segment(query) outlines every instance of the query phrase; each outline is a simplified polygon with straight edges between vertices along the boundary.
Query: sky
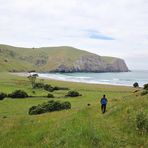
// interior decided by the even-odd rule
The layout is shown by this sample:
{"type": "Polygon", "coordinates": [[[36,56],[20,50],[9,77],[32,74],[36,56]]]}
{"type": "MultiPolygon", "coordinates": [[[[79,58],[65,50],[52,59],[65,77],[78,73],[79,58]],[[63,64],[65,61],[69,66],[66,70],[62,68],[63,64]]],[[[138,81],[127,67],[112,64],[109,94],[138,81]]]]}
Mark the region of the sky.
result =
{"type": "Polygon", "coordinates": [[[104,56],[111,56],[123,58],[130,69],[144,69],[148,70],[148,65],[147,61],[148,57],[148,0],[0,0],[0,44],[5,44],[24,47],[35,47],[58,46],[70,46],[74,47],[98,54],[104,56]]]}

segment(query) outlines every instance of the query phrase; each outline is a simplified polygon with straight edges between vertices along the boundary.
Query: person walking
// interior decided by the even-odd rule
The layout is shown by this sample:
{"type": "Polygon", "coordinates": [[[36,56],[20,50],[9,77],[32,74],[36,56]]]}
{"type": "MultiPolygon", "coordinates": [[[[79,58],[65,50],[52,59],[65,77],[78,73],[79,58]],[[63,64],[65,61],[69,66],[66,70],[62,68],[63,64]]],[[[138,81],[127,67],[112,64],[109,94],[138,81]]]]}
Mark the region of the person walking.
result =
{"type": "Polygon", "coordinates": [[[105,95],[104,94],[100,101],[101,105],[101,109],[102,113],[105,113],[106,111],[106,106],[108,101],[105,95]]]}

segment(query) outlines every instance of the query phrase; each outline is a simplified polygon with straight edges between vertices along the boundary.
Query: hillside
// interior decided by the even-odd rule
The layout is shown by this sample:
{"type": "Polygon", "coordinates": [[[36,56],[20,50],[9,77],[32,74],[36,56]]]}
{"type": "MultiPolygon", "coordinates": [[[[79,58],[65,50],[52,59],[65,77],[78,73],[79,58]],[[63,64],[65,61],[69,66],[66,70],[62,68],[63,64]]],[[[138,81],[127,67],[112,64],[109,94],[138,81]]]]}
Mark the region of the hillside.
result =
{"type": "Polygon", "coordinates": [[[28,48],[16,47],[5,45],[0,44],[0,71],[26,71],[33,70],[41,72],[124,72],[128,71],[128,69],[124,61],[124,60],[118,58],[110,57],[104,57],[91,53],[71,47],[62,46],[60,47],[52,47],[32,48],[28,48]]]}
{"type": "MultiPolygon", "coordinates": [[[[59,111],[37,115],[29,115],[28,111],[31,106],[37,105],[50,100],[47,96],[48,92],[41,89],[32,89],[29,80],[25,77],[20,77],[4,72],[0,72],[0,89],[2,92],[9,93],[17,89],[25,90],[30,95],[36,95],[32,98],[18,99],[5,98],[4,100],[0,100],[0,148],[27,148],[25,147],[33,148],[40,148],[44,147],[57,148],[147,148],[148,144],[148,132],[141,133],[136,126],[137,124],[137,115],[142,112],[148,115],[148,95],[141,96],[140,93],[142,90],[138,89],[140,92],[136,92],[137,88],[118,86],[84,84],[80,83],[64,82],[50,80],[44,80],[44,82],[52,85],[53,86],[68,87],[69,89],[78,91],[83,95],[76,98],[65,98],[64,96],[67,92],[67,90],[62,90],[51,92],[55,96],[54,100],[63,101],[70,101],[72,108],[68,110],[59,111]],[[100,99],[104,93],[108,99],[107,112],[102,115],[100,108],[100,99]],[[90,106],[87,105],[89,102],[90,106]]],[[[139,120],[143,122],[143,116],[139,120]]],[[[36,82],[40,82],[39,78],[36,82]]]]}

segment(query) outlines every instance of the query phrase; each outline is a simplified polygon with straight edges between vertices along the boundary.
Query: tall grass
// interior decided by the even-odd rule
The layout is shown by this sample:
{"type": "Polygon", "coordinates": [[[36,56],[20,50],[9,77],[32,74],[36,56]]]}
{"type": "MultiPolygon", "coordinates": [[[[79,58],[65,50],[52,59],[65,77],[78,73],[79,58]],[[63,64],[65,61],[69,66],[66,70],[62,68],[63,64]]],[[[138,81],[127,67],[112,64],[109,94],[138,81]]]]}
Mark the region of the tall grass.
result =
{"type": "MultiPolygon", "coordinates": [[[[7,98],[1,101],[0,102],[0,147],[5,148],[35,147],[36,148],[44,147],[55,148],[99,148],[97,147],[106,148],[115,148],[126,147],[137,148],[141,147],[146,148],[148,144],[148,134],[139,135],[136,126],[136,119],[138,111],[143,110],[147,115],[148,111],[148,95],[141,96],[139,91],[137,94],[133,93],[135,89],[128,87],[121,87],[105,85],[95,85],[79,83],[73,83],[56,81],[50,80],[51,81],[45,80],[45,82],[51,84],[51,85],[69,87],[70,89],[78,91],[83,95],[75,98],[66,98],[62,97],[68,92],[65,90],[52,92],[56,96],[55,100],[70,101],[72,105],[72,109],[70,110],[59,111],[50,113],[46,113],[41,115],[36,115],[32,116],[28,115],[28,110],[31,106],[39,104],[46,102],[49,98],[42,97],[38,97],[23,99],[9,99],[7,98]],[[108,98],[107,112],[104,114],[101,113],[100,106],[100,99],[104,93],[108,98]],[[87,105],[89,102],[90,106],[87,105]]],[[[28,93],[32,92],[31,86],[27,78],[23,77],[19,77],[5,73],[0,73],[0,90],[1,90],[7,93],[18,88],[18,87],[24,90],[28,93]]],[[[46,95],[46,91],[40,89],[36,89],[36,94],[46,95]]]]}

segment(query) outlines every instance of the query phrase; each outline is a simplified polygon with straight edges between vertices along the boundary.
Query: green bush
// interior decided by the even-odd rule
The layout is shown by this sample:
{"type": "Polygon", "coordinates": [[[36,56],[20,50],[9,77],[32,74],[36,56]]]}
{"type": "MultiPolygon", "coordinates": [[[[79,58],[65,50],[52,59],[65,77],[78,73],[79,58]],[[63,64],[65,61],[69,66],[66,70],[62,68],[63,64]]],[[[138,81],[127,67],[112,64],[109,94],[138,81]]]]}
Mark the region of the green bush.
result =
{"type": "Polygon", "coordinates": [[[8,97],[13,98],[27,98],[28,96],[28,95],[25,91],[21,90],[17,90],[8,95],[8,97]]]}
{"type": "Polygon", "coordinates": [[[54,89],[51,85],[47,84],[45,84],[44,87],[45,90],[51,92],[55,91],[54,90],[54,89]]]}
{"type": "Polygon", "coordinates": [[[66,101],[67,102],[63,102],[61,105],[63,110],[64,109],[70,109],[71,107],[71,106],[70,102],[66,101]]]}
{"type": "Polygon", "coordinates": [[[136,117],[136,126],[138,130],[140,133],[147,132],[148,132],[148,116],[146,116],[146,114],[142,112],[139,112],[136,117]]]}
{"type": "Polygon", "coordinates": [[[44,84],[42,83],[35,83],[34,86],[34,88],[44,88],[44,84]]]}
{"type": "Polygon", "coordinates": [[[2,92],[0,92],[0,100],[2,100],[8,95],[2,92]]]}
{"type": "Polygon", "coordinates": [[[141,96],[148,94],[148,90],[145,90],[141,92],[141,96]]]}
{"type": "Polygon", "coordinates": [[[64,87],[60,87],[56,86],[52,88],[55,90],[69,90],[69,88],[64,87]]]}
{"type": "Polygon", "coordinates": [[[144,89],[148,90],[148,84],[144,84],[144,89]]]}
{"type": "Polygon", "coordinates": [[[40,105],[36,106],[32,106],[29,110],[29,114],[32,115],[41,114],[46,112],[45,108],[44,108],[40,105]]]}
{"type": "Polygon", "coordinates": [[[42,88],[47,91],[52,92],[56,90],[70,90],[68,88],[64,87],[60,87],[56,86],[54,87],[49,84],[39,83],[34,83],[33,88],[42,88]]]}
{"type": "Polygon", "coordinates": [[[77,97],[82,95],[78,92],[76,91],[69,91],[66,96],[67,97],[77,97]]]}
{"type": "Polygon", "coordinates": [[[54,95],[49,93],[48,93],[47,97],[50,98],[54,98],[54,95]]]}
{"type": "Polygon", "coordinates": [[[133,87],[136,87],[134,88],[139,87],[139,85],[136,81],[133,85],[133,87]]]}
{"type": "Polygon", "coordinates": [[[66,109],[70,109],[71,108],[71,104],[68,102],[62,102],[51,100],[42,104],[36,105],[38,106],[33,106],[30,108],[29,109],[29,114],[32,115],[43,114],[41,113],[50,112],[57,111],[66,109]]]}

